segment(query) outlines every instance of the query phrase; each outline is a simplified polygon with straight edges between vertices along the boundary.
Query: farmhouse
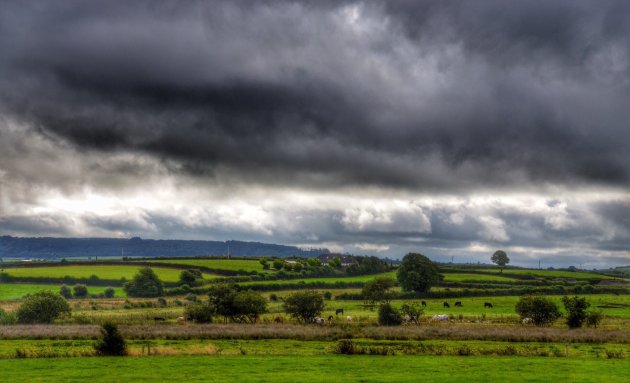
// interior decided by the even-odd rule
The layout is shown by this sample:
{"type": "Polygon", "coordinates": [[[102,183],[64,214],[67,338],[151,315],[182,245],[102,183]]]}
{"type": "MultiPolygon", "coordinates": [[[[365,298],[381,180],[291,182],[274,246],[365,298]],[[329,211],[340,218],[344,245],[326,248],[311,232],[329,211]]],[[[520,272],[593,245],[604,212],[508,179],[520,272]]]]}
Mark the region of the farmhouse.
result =
{"type": "Polygon", "coordinates": [[[323,263],[321,264],[326,264],[330,261],[338,257],[341,261],[341,266],[344,267],[350,266],[357,263],[351,255],[345,255],[337,253],[330,253],[328,254],[322,254],[317,258],[323,263]]]}

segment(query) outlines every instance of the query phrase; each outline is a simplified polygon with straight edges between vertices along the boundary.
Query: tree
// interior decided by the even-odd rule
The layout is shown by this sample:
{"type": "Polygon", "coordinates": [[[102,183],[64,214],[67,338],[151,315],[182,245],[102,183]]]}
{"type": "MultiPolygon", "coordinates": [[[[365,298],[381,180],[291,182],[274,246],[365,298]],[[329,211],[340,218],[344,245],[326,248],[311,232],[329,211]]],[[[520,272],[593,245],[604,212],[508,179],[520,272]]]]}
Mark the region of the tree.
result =
{"type": "Polygon", "coordinates": [[[61,286],[59,294],[63,297],[67,299],[73,298],[72,297],[72,292],[70,288],[66,285],[65,284],[61,286]]]}
{"type": "Polygon", "coordinates": [[[208,295],[210,304],[214,307],[216,314],[224,317],[224,322],[227,323],[228,319],[235,315],[234,308],[234,300],[237,293],[237,289],[235,285],[231,284],[219,284],[221,285],[212,286],[209,291],[208,295]]]}
{"type": "Polygon", "coordinates": [[[402,324],[402,317],[399,311],[392,306],[388,302],[380,305],[378,313],[378,321],[380,325],[387,326],[397,326],[402,324]]]}
{"type": "Polygon", "coordinates": [[[239,291],[234,297],[233,303],[234,313],[233,317],[239,321],[246,321],[251,323],[255,323],[260,315],[267,311],[267,303],[265,298],[260,294],[254,291],[239,291]]]}
{"type": "Polygon", "coordinates": [[[159,278],[152,269],[148,267],[143,267],[134,276],[131,281],[127,282],[124,286],[124,289],[128,296],[133,297],[156,297],[164,295],[164,289],[163,284],[159,278]]]}
{"type": "Polygon", "coordinates": [[[540,296],[525,296],[520,298],[515,307],[516,312],[520,315],[521,319],[530,318],[533,324],[537,326],[542,326],[550,324],[559,318],[561,314],[556,304],[548,298],[540,296]]]}
{"type": "Polygon", "coordinates": [[[272,264],[273,264],[273,268],[276,270],[280,270],[282,269],[284,265],[284,261],[280,259],[275,259],[272,264]]]}
{"type": "Polygon", "coordinates": [[[597,311],[591,311],[587,313],[586,322],[587,327],[592,327],[597,328],[597,327],[603,318],[603,313],[599,310],[595,310],[597,311]]]}
{"type": "Polygon", "coordinates": [[[75,298],[84,298],[88,296],[88,290],[86,286],[82,284],[76,284],[73,288],[73,294],[75,298]]]}
{"type": "Polygon", "coordinates": [[[320,260],[316,258],[308,258],[307,260],[307,264],[311,267],[318,267],[322,266],[322,264],[320,260]]]}
{"type": "Polygon", "coordinates": [[[126,342],[120,333],[116,324],[108,322],[102,325],[101,330],[101,334],[102,338],[93,346],[99,355],[116,356],[122,356],[127,354],[127,347],[126,342]]]}
{"type": "Polygon", "coordinates": [[[16,312],[16,316],[18,323],[28,324],[35,323],[51,323],[56,319],[62,316],[70,315],[71,311],[70,307],[67,302],[62,296],[49,291],[42,291],[37,293],[26,295],[22,304],[16,312]]]}
{"type": "Polygon", "coordinates": [[[115,295],[115,289],[111,287],[107,287],[106,289],[105,287],[104,294],[103,292],[105,298],[113,298],[115,295]]]}
{"type": "Polygon", "coordinates": [[[259,262],[262,266],[264,270],[266,270],[270,268],[270,267],[267,260],[265,258],[261,258],[259,261],[259,262]]]}
{"type": "Polygon", "coordinates": [[[287,296],[284,301],[284,307],[285,311],[295,318],[305,323],[313,322],[314,318],[320,315],[324,308],[324,302],[322,294],[316,291],[298,291],[287,296]]]}
{"type": "Polygon", "coordinates": [[[379,302],[388,302],[392,299],[388,291],[395,283],[393,279],[387,278],[377,278],[373,280],[366,283],[362,289],[362,293],[363,299],[367,301],[372,304],[379,302]]]}
{"type": "Polygon", "coordinates": [[[491,258],[491,261],[500,267],[501,272],[501,274],[503,269],[510,261],[510,260],[505,251],[501,250],[496,250],[498,251],[495,251],[491,258]]]}
{"type": "Polygon", "coordinates": [[[297,263],[293,265],[293,271],[297,272],[301,272],[303,270],[303,266],[302,263],[298,262],[297,263]]]}
{"type": "Polygon", "coordinates": [[[184,317],[188,320],[198,323],[212,323],[212,318],[215,313],[215,309],[212,305],[207,302],[197,302],[192,304],[187,305],[184,311],[184,317]]]}
{"type": "Polygon", "coordinates": [[[198,280],[203,278],[202,277],[202,273],[198,270],[194,269],[190,269],[186,270],[183,270],[180,274],[179,278],[180,284],[181,285],[188,284],[186,285],[192,286],[196,285],[198,280]]]}
{"type": "Polygon", "coordinates": [[[403,259],[397,273],[398,280],[403,289],[407,291],[428,292],[432,286],[438,284],[441,278],[436,265],[428,258],[421,254],[415,253],[408,253],[403,259]]]}
{"type": "Polygon", "coordinates": [[[341,260],[339,257],[335,257],[329,261],[328,264],[330,267],[335,268],[340,268],[342,265],[341,260]]]}
{"type": "Polygon", "coordinates": [[[564,296],[562,299],[567,315],[566,322],[569,328],[580,328],[583,324],[587,318],[587,310],[590,305],[586,300],[586,298],[580,298],[577,296],[570,298],[568,296],[564,296]]]}

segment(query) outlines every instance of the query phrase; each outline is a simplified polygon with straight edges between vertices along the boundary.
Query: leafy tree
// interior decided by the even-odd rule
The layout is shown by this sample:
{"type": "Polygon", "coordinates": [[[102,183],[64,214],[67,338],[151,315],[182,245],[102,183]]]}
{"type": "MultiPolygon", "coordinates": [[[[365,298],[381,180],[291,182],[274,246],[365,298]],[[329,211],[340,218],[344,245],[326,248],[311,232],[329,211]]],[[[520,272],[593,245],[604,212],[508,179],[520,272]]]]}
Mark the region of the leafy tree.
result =
{"type": "Polygon", "coordinates": [[[284,301],[284,307],[285,311],[295,318],[305,323],[313,322],[314,318],[320,315],[324,308],[324,302],[322,294],[316,291],[307,290],[305,291],[298,291],[287,296],[284,301]]]}
{"type": "Polygon", "coordinates": [[[202,279],[202,274],[199,270],[195,269],[187,269],[189,270],[184,270],[181,272],[179,277],[180,285],[182,285],[186,284],[190,286],[193,286],[197,284],[198,280],[202,279]]]}
{"type": "Polygon", "coordinates": [[[548,298],[540,296],[525,296],[520,298],[515,307],[516,312],[520,315],[521,319],[530,318],[535,326],[542,326],[550,324],[559,318],[561,314],[556,304],[548,298]]]}
{"type": "Polygon", "coordinates": [[[103,292],[105,298],[113,298],[115,295],[115,289],[111,287],[107,287],[106,289],[105,287],[104,294],[103,292]]]}
{"type": "Polygon", "coordinates": [[[303,266],[302,263],[299,262],[293,265],[293,270],[296,272],[301,272],[303,270],[303,266]]]}
{"type": "Polygon", "coordinates": [[[293,265],[291,263],[285,262],[283,266],[284,270],[288,271],[286,272],[291,272],[293,269],[293,265]]]}
{"type": "Polygon", "coordinates": [[[510,260],[505,251],[501,250],[496,250],[493,254],[491,258],[491,261],[500,267],[501,272],[501,274],[503,269],[510,261],[510,260]]]}
{"type": "Polygon", "coordinates": [[[401,311],[403,315],[409,316],[409,317],[414,323],[418,324],[420,318],[423,314],[424,313],[423,309],[416,304],[414,303],[404,303],[401,308],[401,311]]]}
{"type": "Polygon", "coordinates": [[[28,324],[35,323],[51,323],[56,319],[65,315],[70,315],[71,311],[70,307],[65,299],[60,295],[47,291],[43,291],[33,294],[26,295],[22,304],[16,311],[16,316],[18,323],[28,324]]]}
{"type": "Polygon", "coordinates": [[[219,284],[221,285],[212,286],[208,294],[209,302],[214,308],[217,314],[224,317],[224,322],[227,323],[228,319],[235,315],[234,306],[234,299],[238,290],[234,284],[219,284]]]}
{"type": "Polygon", "coordinates": [[[397,273],[398,280],[403,289],[407,291],[428,292],[432,286],[434,286],[439,283],[441,278],[436,265],[428,258],[422,254],[414,253],[408,253],[403,259],[397,273]]]}
{"type": "Polygon", "coordinates": [[[124,289],[128,296],[133,297],[156,297],[164,295],[164,289],[163,284],[159,278],[152,269],[148,267],[143,267],[134,276],[131,281],[127,282],[124,286],[124,289]]]}
{"type": "Polygon", "coordinates": [[[65,284],[61,286],[59,294],[63,297],[67,299],[73,298],[72,297],[72,292],[70,288],[66,285],[65,284]]]}
{"type": "Polygon", "coordinates": [[[336,257],[334,258],[328,262],[328,265],[333,268],[339,268],[342,266],[341,259],[338,257],[336,257]]]}
{"type": "Polygon", "coordinates": [[[331,300],[332,298],[332,293],[329,291],[325,291],[323,295],[326,300],[331,300]]]}
{"type": "Polygon", "coordinates": [[[283,267],[285,262],[283,260],[279,259],[275,259],[273,262],[273,268],[276,270],[281,270],[283,267]]]}
{"type": "Polygon", "coordinates": [[[363,286],[362,293],[363,299],[373,304],[377,302],[389,302],[391,299],[391,295],[388,290],[393,287],[395,283],[393,279],[380,277],[368,282],[363,286]]]}
{"type": "Polygon", "coordinates": [[[603,318],[603,313],[599,310],[595,310],[597,311],[591,311],[587,313],[586,320],[586,324],[588,327],[592,327],[597,328],[597,327],[603,318]]]}
{"type": "Polygon", "coordinates": [[[240,321],[246,321],[251,323],[255,323],[260,315],[267,311],[267,303],[264,297],[260,294],[254,291],[239,291],[234,297],[233,306],[234,318],[240,321]]]}
{"type": "Polygon", "coordinates": [[[380,305],[378,313],[378,321],[380,325],[387,326],[396,326],[402,324],[402,317],[399,310],[395,309],[390,303],[385,303],[380,305]]]}
{"type": "Polygon", "coordinates": [[[195,302],[197,303],[190,304],[185,307],[184,313],[184,317],[188,320],[198,323],[211,323],[215,313],[215,309],[212,305],[207,302],[195,302]]]}
{"type": "Polygon", "coordinates": [[[322,264],[320,260],[316,258],[308,258],[307,260],[307,264],[312,267],[318,267],[322,266],[322,264]]]}
{"type": "Polygon", "coordinates": [[[580,298],[577,296],[570,298],[568,296],[564,296],[562,299],[567,315],[566,322],[569,328],[580,328],[583,324],[587,317],[587,310],[590,305],[586,300],[586,298],[580,298]]]}
{"type": "Polygon", "coordinates": [[[262,258],[259,261],[259,262],[262,266],[264,270],[266,270],[270,268],[269,264],[267,260],[268,259],[262,258]]]}
{"type": "Polygon", "coordinates": [[[82,284],[76,284],[73,288],[73,294],[75,298],[84,298],[88,296],[88,290],[86,286],[82,284]]]}
{"type": "Polygon", "coordinates": [[[101,332],[102,338],[93,346],[99,355],[116,356],[123,356],[127,354],[127,348],[126,341],[120,333],[116,324],[108,322],[102,325],[101,332]]]}

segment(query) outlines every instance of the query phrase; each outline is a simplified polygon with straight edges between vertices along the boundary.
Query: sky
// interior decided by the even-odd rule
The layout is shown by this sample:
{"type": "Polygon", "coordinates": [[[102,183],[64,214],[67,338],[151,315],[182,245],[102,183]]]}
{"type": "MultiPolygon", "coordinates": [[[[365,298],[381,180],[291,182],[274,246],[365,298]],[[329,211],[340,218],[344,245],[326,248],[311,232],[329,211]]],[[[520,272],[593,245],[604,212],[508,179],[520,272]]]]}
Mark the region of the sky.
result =
{"type": "Polygon", "coordinates": [[[482,1],[273,1],[6,1],[0,6],[0,235],[177,239],[250,240],[399,258],[408,252],[420,252],[437,261],[487,262],[496,249],[506,250],[514,265],[596,268],[630,264],[630,1],[482,1]]]}

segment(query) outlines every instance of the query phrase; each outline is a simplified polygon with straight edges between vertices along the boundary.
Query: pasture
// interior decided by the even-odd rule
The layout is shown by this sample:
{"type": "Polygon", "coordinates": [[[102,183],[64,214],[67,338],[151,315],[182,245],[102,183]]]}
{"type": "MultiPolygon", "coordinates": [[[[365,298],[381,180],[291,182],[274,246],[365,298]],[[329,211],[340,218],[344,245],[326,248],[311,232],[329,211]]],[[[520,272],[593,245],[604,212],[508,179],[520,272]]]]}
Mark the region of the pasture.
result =
{"type": "MultiPolygon", "coordinates": [[[[109,265],[87,264],[86,265],[58,266],[42,266],[24,267],[4,268],[4,272],[13,277],[30,278],[39,278],[43,279],[50,278],[63,278],[67,276],[74,278],[88,278],[95,274],[99,279],[108,280],[119,280],[122,278],[129,280],[136,274],[141,266],[125,265],[109,265]]],[[[162,267],[155,267],[153,269],[160,279],[167,282],[174,282],[178,280],[181,270],[172,268],[162,267]]],[[[204,274],[204,278],[211,279],[217,277],[210,274],[204,274]]]]}
{"type": "MultiPolygon", "coordinates": [[[[59,284],[40,284],[18,283],[0,283],[0,301],[20,299],[20,298],[27,294],[31,294],[36,292],[46,290],[54,292],[59,292],[61,285],[59,284]]],[[[105,290],[106,286],[89,286],[88,289],[89,294],[100,294],[105,290]]],[[[116,297],[125,297],[126,295],[123,289],[119,287],[114,287],[116,297]]],[[[68,286],[72,288],[72,285],[68,286]]]]}
{"type": "Polygon", "coordinates": [[[496,268],[485,268],[481,269],[471,269],[470,272],[483,273],[501,274],[523,276],[537,278],[560,278],[565,279],[588,280],[620,279],[609,276],[592,272],[578,271],[549,270],[527,269],[516,269],[510,268],[504,269],[502,273],[500,269],[496,268]]]}
{"type": "Polygon", "coordinates": [[[1,380],[8,382],[83,382],[88,381],[111,382],[134,381],[169,382],[177,381],[196,382],[315,382],[343,381],[348,382],[416,382],[420,380],[447,382],[483,382],[504,380],[530,382],[569,381],[577,383],[582,382],[605,381],[610,383],[625,382],[630,371],[630,363],[622,360],[586,358],[528,357],[457,356],[403,356],[336,355],[302,356],[296,361],[294,356],[263,356],[249,355],[227,356],[181,356],[177,355],[123,358],[111,357],[98,358],[82,357],[55,359],[54,364],[45,359],[0,360],[1,380]]]}
{"type": "Polygon", "coordinates": [[[202,267],[219,270],[234,271],[242,271],[249,272],[254,271],[267,274],[276,272],[272,269],[265,270],[259,262],[258,259],[247,260],[243,259],[164,259],[166,260],[158,259],[155,260],[151,260],[152,263],[168,265],[184,265],[194,267],[202,267]]]}

